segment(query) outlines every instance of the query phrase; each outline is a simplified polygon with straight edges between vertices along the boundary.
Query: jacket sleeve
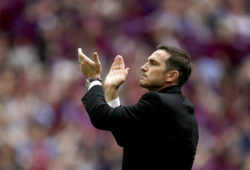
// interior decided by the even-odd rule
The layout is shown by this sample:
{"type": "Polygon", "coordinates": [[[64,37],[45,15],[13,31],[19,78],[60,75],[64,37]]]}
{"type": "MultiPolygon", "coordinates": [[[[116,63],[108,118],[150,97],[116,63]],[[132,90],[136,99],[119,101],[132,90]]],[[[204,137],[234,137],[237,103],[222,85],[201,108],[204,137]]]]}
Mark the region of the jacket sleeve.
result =
{"type": "Polygon", "coordinates": [[[152,119],[152,115],[156,116],[154,111],[158,107],[162,107],[160,98],[156,92],[149,92],[143,95],[137,104],[130,106],[122,106],[115,108],[111,108],[106,102],[104,96],[103,88],[100,86],[95,86],[90,89],[82,99],[82,101],[88,113],[93,126],[99,129],[106,130],[111,130],[122,129],[131,127],[135,126],[139,126],[145,123],[147,121],[152,119]]]}

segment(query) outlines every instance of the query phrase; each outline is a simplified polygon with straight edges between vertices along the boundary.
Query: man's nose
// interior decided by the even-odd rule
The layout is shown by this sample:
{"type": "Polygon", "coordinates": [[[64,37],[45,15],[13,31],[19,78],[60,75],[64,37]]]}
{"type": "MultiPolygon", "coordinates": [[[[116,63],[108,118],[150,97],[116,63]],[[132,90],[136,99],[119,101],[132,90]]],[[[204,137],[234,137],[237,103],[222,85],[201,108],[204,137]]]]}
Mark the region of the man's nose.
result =
{"type": "Polygon", "coordinates": [[[142,66],[141,66],[140,70],[141,68],[141,71],[146,72],[147,70],[147,63],[146,63],[142,66]]]}

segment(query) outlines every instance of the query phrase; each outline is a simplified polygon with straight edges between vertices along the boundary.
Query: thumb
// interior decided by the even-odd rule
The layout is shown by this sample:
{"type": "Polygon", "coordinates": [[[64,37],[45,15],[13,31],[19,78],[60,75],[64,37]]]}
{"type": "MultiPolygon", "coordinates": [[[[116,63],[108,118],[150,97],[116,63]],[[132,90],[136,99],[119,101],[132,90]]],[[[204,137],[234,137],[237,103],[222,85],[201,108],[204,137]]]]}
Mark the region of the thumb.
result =
{"type": "Polygon", "coordinates": [[[128,71],[131,69],[127,67],[125,70],[125,71],[128,75],[128,71]]]}
{"type": "Polygon", "coordinates": [[[99,56],[97,52],[94,52],[93,57],[93,58],[95,62],[96,63],[100,63],[99,56]]]}
{"type": "Polygon", "coordinates": [[[78,56],[85,57],[83,58],[88,58],[83,52],[81,48],[78,48],[78,56]]]}

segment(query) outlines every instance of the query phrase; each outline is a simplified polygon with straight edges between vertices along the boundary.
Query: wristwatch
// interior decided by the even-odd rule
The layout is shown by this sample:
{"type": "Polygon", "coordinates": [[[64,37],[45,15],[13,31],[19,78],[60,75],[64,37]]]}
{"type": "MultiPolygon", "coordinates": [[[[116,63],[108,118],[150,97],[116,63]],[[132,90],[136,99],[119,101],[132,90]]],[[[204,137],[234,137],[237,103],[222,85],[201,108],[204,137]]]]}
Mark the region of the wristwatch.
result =
{"type": "Polygon", "coordinates": [[[86,86],[88,90],[89,87],[91,82],[96,81],[96,80],[101,82],[102,84],[102,79],[98,77],[94,78],[87,78],[86,81],[86,86]]]}

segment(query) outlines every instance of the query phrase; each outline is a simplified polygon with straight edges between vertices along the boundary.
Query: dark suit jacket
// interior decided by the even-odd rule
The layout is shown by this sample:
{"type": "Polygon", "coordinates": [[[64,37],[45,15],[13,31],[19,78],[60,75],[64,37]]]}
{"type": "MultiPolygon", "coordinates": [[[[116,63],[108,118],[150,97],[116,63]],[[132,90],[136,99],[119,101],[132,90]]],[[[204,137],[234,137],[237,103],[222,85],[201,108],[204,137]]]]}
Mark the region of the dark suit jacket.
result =
{"type": "Polygon", "coordinates": [[[182,94],[181,89],[177,86],[172,86],[164,89],[159,92],[148,92],[143,95],[137,104],[130,106],[122,106],[115,108],[111,108],[105,101],[103,89],[101,86],[94,86],[85,95],[82,100],[94,127],[104,130],[108,130],[112,132],[118,144],[124,148],[122,169],[125,170],[191,170],[193,162],[195,157],[198,140],[198,131],[197,122],[195,117],[193,104],[182,94]]]}

